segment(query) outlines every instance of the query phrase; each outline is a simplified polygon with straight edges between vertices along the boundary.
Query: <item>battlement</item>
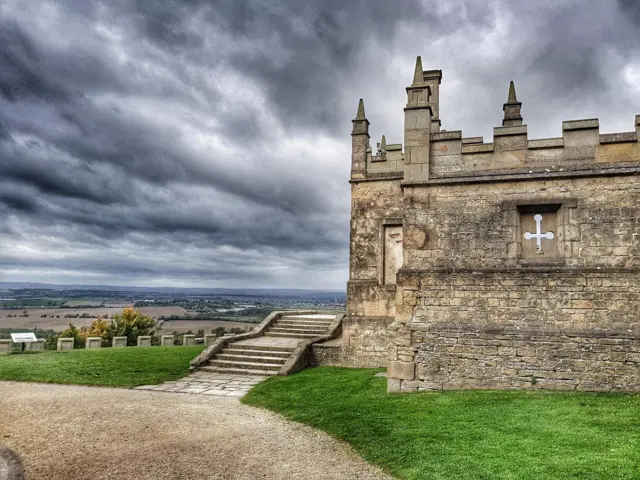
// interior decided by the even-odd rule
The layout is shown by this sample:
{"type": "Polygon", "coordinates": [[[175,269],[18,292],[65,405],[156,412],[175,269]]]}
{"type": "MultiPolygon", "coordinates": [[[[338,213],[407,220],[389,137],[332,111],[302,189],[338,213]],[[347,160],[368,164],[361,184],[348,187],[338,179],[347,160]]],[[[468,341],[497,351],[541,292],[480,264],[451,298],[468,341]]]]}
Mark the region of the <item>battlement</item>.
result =
{"type": "Polygon", "coordinates": [[[634,174],[640,172],[640,115],[636,115],[633,131],[600,135],[598,119],[567,120],[562,123],[562,138],[529,139],[521,112],[522,103],[517,99],[514,82],[510,83],[507,102],[503,105],[504,117],[502,126],[493,127],[493,142],[485,143],[482,137],[464,137],[461,130],[450,131],[440,130],[439,105],[439,88],[442,78],[442,70],[422,70],[421,58],[418,57],[412,85],[407,88],[408,101],[405,110],[405,134],[404,151],[402,144],[387,144],[384,136],[374,156],[368,141],[368,121],[364,115],[354,121],[354,138],[359,137],[358,151],[352,152],[358,157],[359,171],[352,170],[351,181],[366,181],[402,178],[404,184],[413,184],[454,181],[501,181],[505,176],[514,179],[520,175],[530,178],[536,175],[584,176],[589,174],[604,175],[614,172],[634,174]]]}

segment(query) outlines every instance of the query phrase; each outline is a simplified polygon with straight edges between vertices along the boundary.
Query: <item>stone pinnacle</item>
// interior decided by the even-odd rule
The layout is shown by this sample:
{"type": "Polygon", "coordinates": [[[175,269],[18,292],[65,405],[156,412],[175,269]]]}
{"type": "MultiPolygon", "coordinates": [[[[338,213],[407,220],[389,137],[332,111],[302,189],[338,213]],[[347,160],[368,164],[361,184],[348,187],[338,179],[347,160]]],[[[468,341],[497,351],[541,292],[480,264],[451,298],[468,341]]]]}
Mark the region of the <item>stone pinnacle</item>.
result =
{"type": "Polygon", "coordinates": [[[359,101],[357,113],[356,120],[362,120],[366,119],[365,115],[364,104],[362,97],[359,101]]]}
{"type": "Polygon", "coordinates": [[[515,86],[513,81],[510,82],[510,83],[508,99],[507,103],[516,103],[518,102],[516,96],[515,86]]]}
{"type": "Polygon", "coordinates": [[[417,56],[414,74],[413,84],[411,85],[420,85],[424,83],[423,67],[422,66],[421,56],[417,56]]]}

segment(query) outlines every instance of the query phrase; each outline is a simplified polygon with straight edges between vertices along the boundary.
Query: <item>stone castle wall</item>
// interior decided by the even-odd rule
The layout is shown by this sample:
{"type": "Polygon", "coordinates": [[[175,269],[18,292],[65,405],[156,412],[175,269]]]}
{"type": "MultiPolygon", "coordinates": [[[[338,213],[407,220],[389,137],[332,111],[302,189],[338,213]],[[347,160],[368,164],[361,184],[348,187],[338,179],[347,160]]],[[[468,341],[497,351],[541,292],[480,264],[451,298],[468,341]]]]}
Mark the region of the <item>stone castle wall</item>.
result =
{"type": "Polygon", "coordinates": [[[494,128],[493,142],[487,143],[480,137],[463,137],[462,132],[440,130],[439,89],[442,71],[424,71],[418,57],[413,82],[406,92],[404,144],[386,144],[384,136],[375,156],[369,145],[368,123],[361,100],[353,125],[350,272],[342,341],[342,362],[353,366],[388,366],[389,391],[458,388],[538,388],[598,390],[640,390],[639,338],[640,329],[640,116],[636,116],[633,131],[600,135],[598,119],[563,121],[561,138],[530,140],[512,82],[501,126],[494,128]],[[538,244],[533,235],[545,234],[544,239],[538,244]]]}
{"type": "Polygon", "coordinates": [[[411,281],[420,285],[416,290],[405,290],[405,305],[414,312],[408,322],[396,324],[389,352],[390,377],[395,379],[390,388],[405,391],[428,389],[481,388],[531,388],[605,390],[627,390],[640,388],[640,317],[637,312],[640,305],[640,274],[616,269],[575,272],[570,269],[515,271],[496,269],[484,271],[424,273],[411,281]]]}

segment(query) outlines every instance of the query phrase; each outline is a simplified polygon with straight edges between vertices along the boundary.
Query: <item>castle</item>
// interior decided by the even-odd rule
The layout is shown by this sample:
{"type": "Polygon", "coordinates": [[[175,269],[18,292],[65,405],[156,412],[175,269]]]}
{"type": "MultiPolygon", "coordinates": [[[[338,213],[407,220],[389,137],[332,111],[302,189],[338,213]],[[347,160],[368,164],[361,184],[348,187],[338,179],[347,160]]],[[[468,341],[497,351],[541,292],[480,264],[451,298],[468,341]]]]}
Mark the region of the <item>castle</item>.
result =
{"type": "Polygon", "coordinates": [[[346,316],[343,323],[340,363],[349,366],[386,366],[389,392],[465,388],[528,388],[594,390],[640,390],[640,186],[640,116],[635,116],[635,131],[600,135],[598,119],[564,121],[560,138],[529,140],[513,82],[509,90],[502,125],[494,128],[492,143],[485,143],[482,137],[463,137],[461,131],[442,131],[438,108],[441,70],[423,70],[419,56],[404,112],[404,144],[387,144],[384,136],[375,155],[370,145],[369,125],[361,99],[352,127],[350,261],[346,316]]]}

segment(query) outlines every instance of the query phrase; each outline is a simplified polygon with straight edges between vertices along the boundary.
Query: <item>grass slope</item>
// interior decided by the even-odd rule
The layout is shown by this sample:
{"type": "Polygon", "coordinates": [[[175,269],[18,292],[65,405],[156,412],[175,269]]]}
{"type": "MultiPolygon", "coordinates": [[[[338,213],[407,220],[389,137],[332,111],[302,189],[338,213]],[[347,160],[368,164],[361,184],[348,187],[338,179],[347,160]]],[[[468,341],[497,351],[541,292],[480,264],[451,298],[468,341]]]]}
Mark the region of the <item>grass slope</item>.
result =
{"type": "Polygon", "coordinates": [[[203,350],[204,346],[190,346],[188,347],[162,347],[140,348],[133,347],[125,348],[85,349],[66,352],[46,352],[30,354],[17,354],[0,357],[0,380],[25,381],[53,383],[126,387],[154,384],[183,377],[187,374],[190,361],[203,350]]]}
{"type": "Polygon", "coordinates": [[[386,379],[374,376],[377,370],[320,367],[306,370],[293,376],[272,378],[256,386],[242,401],[247,404],[271,409],[293,420],[312,425],[348,442],[366,459],[401,479],[584,479],[640,479],[640,395],[591,393],[526,391],[459,391],[390,395],[386,395],[386,379]]]}

